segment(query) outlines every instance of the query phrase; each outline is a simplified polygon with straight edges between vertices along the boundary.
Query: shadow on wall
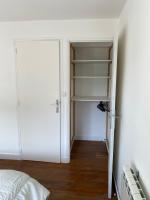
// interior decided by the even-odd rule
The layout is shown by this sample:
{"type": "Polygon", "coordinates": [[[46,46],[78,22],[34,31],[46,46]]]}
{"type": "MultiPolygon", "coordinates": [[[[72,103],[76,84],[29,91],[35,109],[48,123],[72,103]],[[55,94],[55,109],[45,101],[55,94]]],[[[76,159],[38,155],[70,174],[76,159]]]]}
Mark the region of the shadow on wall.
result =
{"type": "Polygon", "coordinates": [[[114,168],[115,178],[118,179],[118,172],[121,171],[117,168],[119,167],[118,163],[121,159],[119,152],[120,152],[120,146],[121,128],[122,107],[123,95],[123,94],[124,76],[123,76],[125,68],[123,67],[125,67],[124,62],[125,64],[126,50],[126,38],[127,30],[125,29],[123,29],[119,36],[118,47],[118,60],[117,73],[117,77],[116,94],[116,114],[120,116],[120,118],[118,119],[116,119],[115,136],[114,147],[114,168]]]}
{"type": "MultiPolygon", "coordinates": [[[[124,101],[124,88],[126,83],[125,82],[125,76],[127,68],[126,67],[126,61],[129,60],[125,58],[128,56],[129,56],[129,52],[127,52],[127,48],[129,51],[129,41],[127,40],[128,32],[127,26],[123,26],[126,28],[122,29],[122,30],[119,35],[118,48],[118,60],[117,77],[116,96],[116,115],[118,115],[121,117],[118,119],[116,119],[115,135],[114,146],[114,172],[115,180],[117,181],[117,185],[120,193],[121,191],[121,178],[120,176],[122,171],[124,158],[123,157],[126,153],[126,149],[121,148],[123,147],[123,146],[122,142],[124,138],[124,137],[122,134],[122,121],[124,120],[123,117],[122,113],[124,101]]],[[[148,190],[146,187],[144,182],[139,173],[139,179],[147,198],[150,199],[150,195],[148,194],[148,190]]],[[[133,162],[130,161],[130,163],[132,167],[135,171],[137,170],[136,167],[133,162]]],[[[128,156],[126,154],[126,161],[128,156]]],[[[125,145],[124,148],[127,148],[125,145]]]]}

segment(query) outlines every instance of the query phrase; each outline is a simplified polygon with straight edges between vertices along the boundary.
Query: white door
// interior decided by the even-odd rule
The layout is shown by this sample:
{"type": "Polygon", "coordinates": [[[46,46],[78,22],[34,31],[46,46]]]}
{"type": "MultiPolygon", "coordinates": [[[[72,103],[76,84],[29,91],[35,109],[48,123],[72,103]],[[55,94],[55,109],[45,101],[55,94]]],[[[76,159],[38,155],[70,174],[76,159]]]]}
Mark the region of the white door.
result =
{"type": "Polygon", "coordinates": [[[108,141],[108,145],[109,149],[108,148],[109,153],[108,168],[108,198],[111,198],[112,196],[112,183],[113,171],[113,167],[114,149],[114,140],[115,126],[116,112],[115,108],[116,96],[116,86],[117,68],[117,42],[116,40],[113,44],[112,61],[112,70],[111,87],[111,106],[110,104],[111,112],[109,113],[110,125],[110,132],[108,141]]]}
{"type": "Polygon", "coordinates": [[[22,155],[22,159],[27,160],[34,160],[52,162],[60,162],[60,89],[59,66],[59,40],[42,40],[40,41],[22,41],[16,42],[16,53],[17,75],[18,104],[19,119],[21,147],[22,155]]]}

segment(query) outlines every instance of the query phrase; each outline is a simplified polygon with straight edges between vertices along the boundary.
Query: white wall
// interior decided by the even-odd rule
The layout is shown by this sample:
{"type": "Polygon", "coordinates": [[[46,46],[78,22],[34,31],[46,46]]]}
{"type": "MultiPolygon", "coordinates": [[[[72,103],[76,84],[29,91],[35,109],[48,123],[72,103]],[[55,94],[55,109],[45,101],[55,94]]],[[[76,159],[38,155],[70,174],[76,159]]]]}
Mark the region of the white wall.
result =
{"type": "Polygon", "coordinates": [[[150,56],[150,1],[148,0],[128,0],[128,1],[120,17],[119,34],[118,76],[117,89],[117,108],[118,112],[121,116],[120,120],[117,120],[116,132],[115,155],[115,175],[120,193],[121,189],[121,175],[123,166],[126,165],[132,166],[138,170],[139,169],[140,177],[147,190],[150,196],[150,158],[149,154],[150,142],[150,129],[149,125],[150,121],[150,64],[149,60],[150,56]]]}
{"type": "Polygon", "coordinates": [[[0,92],[0,139],[0,153],[1,157],[6,157],[5,153],[6,154],[14,155],[20,153],[19,140],[18,128],[17,121],[17,114],[16,107],[17,109],[16,86],[15,57],[14,49],[14,45],[13,43],[15,39],[25,39],[50,38],[61,39],[62,43],[62,50],[61,54],[62,62],[61,70],[62,78],[61,88],[62,104],[62,128],[61,139],[63,143],[62,148],[62,159],[67,162],[67,160],[69,157],[69,115],[69,54],[68,39],[89,39],[108,38],[113,37],[116,33],[118,20],[109,19],[95,20],[84,20],[44,21],[18,22],[1,22],[0,25],[0,92]]]}

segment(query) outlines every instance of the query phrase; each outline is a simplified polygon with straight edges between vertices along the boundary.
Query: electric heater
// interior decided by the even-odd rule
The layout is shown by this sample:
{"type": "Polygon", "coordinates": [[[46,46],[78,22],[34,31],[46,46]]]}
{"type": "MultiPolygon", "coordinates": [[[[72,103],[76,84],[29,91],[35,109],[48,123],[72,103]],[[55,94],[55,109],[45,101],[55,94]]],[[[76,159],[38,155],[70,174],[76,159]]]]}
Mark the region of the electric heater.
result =
{"type": "Polygon", "coordinates": [[[128,167],[124,167],[123,171],[122,180],[122,187],[121,196],[121,200],[146,200],[146,198],[143,191],[140,183],[136,174],[132,169],[128,167]]]}

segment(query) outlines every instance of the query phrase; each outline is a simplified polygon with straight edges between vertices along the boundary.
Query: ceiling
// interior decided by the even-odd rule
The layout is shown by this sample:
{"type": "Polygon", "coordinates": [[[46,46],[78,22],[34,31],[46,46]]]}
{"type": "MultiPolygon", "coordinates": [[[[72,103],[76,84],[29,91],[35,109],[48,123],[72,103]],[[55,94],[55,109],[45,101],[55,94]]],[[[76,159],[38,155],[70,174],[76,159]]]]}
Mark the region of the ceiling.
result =
{"type": "Polygon", "coordinates": [[[104,18],[118,18],[123,7],[125,0],[0,0],[0,21],[10,21],[31,20],[38,20],[59,19],[83,19],[104,18]]]}

